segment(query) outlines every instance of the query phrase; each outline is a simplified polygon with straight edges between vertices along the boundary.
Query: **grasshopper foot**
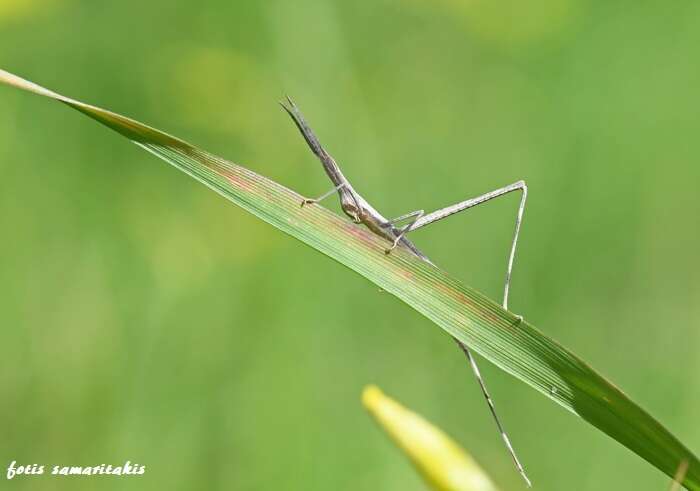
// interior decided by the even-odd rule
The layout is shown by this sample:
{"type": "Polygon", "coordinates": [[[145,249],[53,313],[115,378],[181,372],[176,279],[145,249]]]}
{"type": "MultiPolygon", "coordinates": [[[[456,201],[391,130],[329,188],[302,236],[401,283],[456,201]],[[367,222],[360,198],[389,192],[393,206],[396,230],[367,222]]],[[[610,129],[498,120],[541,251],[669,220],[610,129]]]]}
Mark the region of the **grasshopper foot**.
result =
{"type": "Polygon", "coordinates": [[[391,247],[387,249],[385,249],[385,255],[389,255],[397,246],[401,238],[401,235],[394,240],[394,241],[391,247]]]}

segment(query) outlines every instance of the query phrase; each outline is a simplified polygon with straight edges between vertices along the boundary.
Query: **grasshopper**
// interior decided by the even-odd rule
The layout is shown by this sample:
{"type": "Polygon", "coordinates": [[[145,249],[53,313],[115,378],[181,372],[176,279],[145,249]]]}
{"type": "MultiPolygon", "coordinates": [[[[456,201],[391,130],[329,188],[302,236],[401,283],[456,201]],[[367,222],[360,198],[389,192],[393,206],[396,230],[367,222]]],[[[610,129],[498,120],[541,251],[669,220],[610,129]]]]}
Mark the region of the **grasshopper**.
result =
{"type": "MultiPolygon", "coordinates": [[[[386,219],[359,194],[344,175],[333,157],[325,150],[297,107],[291,99],[287,98],[286,105],[283,101],[279,103],[291,118],[301,133],[311,150],[321,162],[326,173],[335,187],[315,199],[304,199],[301,203],[301,207],[318,203],[334,193],[338,193],[343,212],[356,223],[364,225],[375,234],[387,239],[389,245],[384,252],[389,255],[396,247],[403,247],[424,261],[433,264],[411,241],[406,238],[407,234],[447,217],[512,192],[521,191],[521,197],[516,218],[514,234],[508,259],[502,306],[507,309],[513,263],[527,196],[527,185],[522,180],[476,197],[437,210],[427,214],[422,210],[416,210],[393,219],[386,219]]],[[[509,438],[496,412],[494,404],[481,375],[476,361],[468,347],[455,338],[453,338],[465,355],[471,367],[506,447],[512,458],[517,469],[529,487],[531,484],[512,446],[509,438]]]]}

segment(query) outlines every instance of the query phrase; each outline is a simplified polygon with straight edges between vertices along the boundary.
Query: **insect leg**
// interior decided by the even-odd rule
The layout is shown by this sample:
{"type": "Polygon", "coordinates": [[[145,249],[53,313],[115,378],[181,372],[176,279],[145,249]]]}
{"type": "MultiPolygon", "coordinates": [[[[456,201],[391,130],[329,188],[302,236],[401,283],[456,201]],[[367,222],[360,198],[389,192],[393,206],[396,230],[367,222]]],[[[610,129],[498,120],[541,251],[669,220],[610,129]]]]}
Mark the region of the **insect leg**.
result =
{"type": "MultiPolygon", "coordinates": [[[[405,234],[463,210],[468,209],[497,197],[520,190],[522,194],[517,214],[514,235],[508,260],[503,301],[503,306],[507,309],[510,282],[517,242],[525,206],[527,194],[527,187],[524,181],[519,181],[510,185],[471,199],[438,210],[427,215],[414,213],[418,217],[402,229],[397,241],[405,234]]],[[[479,385],[482,393],[489,407],[490,411],[507,449],[511,456],[516,467],[529,487],[531,484],[517,456],[503,425],[498,416],[492,399],[487,389],[475,359],[468,347],[455,338],[455,340],[466,356],[479,385]]],[[[400,218],[408,218],[412,215],[409,214],[400,218]]]]}
{"type": "Polygon", "coordinates": [[[385,250],[385,253],[388,254],[394,249],[395,249],[402,238],[412,225],[424,215],[424,210],[417,210],[407,214],[399,216],[399,217],[389,220],[389,223],[393,225],[406,219],[413,218],[413,220],[405,226],[400,229],[400,233],[397,235],[390,248],[385,250]]]}
{"type": "Polygon", "coordinates": [[[507,264],[503,300],[503,307],[508,310],[508,302],[512,272],[514,261],[517,242],[520,230],[527,197],[527,187],[524,181],[517,182],[493,191],[438,210],[418,218],[401,232],[404,234],[416,230],[437,221],[459,212],[473,207],[495,198],[502,196],[515,191],[521,191],[522,193],[517,213],[513,238],[507,264]]]}
{"type": "Polygon", "coordinates": [[[482,377],[476,361],[468,347],[455,338],[453,338],[464,353],[468,360],[492,415],[506,447],[511,456],[514,463],[518,471],[525,481],[528,487],[531,487],[531,482],[527,476],[524,469],[517,456],[503,425],[498,416],[493,402],[482,377]]]}
{"type": "Polygon", "coordinates": [[[301,203],[301,208],[307,204],[314,204],[319,202],[326,198],[332,194],[345,187],[346,183],[341,183],[322,195],[317,198],[313,199],[303,199],[301,203]]]}

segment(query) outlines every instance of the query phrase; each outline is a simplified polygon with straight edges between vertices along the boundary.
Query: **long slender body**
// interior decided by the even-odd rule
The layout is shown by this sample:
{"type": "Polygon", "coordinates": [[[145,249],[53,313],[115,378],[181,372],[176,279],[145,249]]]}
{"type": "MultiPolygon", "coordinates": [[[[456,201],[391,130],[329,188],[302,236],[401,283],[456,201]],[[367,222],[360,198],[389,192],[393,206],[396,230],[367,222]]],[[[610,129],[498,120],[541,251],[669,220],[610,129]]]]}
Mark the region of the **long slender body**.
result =
{"type": "MultiPolygon", "coordinates": [[[[523,192],[517,216],[514,239],[511,247],[505,285],[503,306],[507,309],[507,303],[511,273],[517,240],[523,213],[527,191],[525,183],[521,181],[483,195],[436,211],[426,215],[423,210],[418,210],[389,221],[359,195],[345,177],[336,162],[324,149],[293,102],[288,97],[289,107],[282,103],[280,104],[290,116],[304,137],[309,146],[321,162],[326,173],[335,187],[317,199],[304,199],[301,205],[317,203],[334,192],[339,194],[342,209],[354,222],[363,224],[373,232],[391,242],[392,246],[384,251],[387,255],[398,246],[403,246],[427,263],[434,264],[413,243],[406,238],[405,234],[446,217],[508,193],[518,190],[523,192]],[[413,218],[405,227],[397,228],[394,223],[413,218]]],[[[475,359],[467,346],[457,339],[453,338],[467,358],[503,440],[513,460],[516,467],[529,487],[531,484],[520,462],[500,421],[475,359]]]]}
{"type": "MultiPolygon", "coordinates": [[[[335,187],[331,192],[337,190],[343,211],[355,222],[363,224],[376,234],[392,242],[398,239],[398,243],[406,247],[423,260],[432,263],[412,242],[402,235],[402,231],[396,228],[393,223],[384,217],[374,208],[356,191],[345,177],[336,162],[324,149],[292,101],[288,99],[290,107],[280,104],[290,116],[304,137],[308,145],[321,162],[326,173],[335,187]]],[[[326,197],[329,193],[315,200],[305,200],[302,204],[314,203],[326,197]]]]}

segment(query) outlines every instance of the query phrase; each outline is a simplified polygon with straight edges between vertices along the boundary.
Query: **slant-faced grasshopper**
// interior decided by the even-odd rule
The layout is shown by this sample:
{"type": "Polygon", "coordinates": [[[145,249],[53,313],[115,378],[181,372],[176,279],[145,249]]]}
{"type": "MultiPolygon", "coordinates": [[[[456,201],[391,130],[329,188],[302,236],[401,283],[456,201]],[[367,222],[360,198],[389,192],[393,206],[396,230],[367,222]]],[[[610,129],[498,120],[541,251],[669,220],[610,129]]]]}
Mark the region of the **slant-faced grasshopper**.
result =
{"type": "MultiPolygon", "coordinates": [[[[384,252],[388,254],[399,245],[404,247],[423,260],[432,264],[429,258],[425,255],[410,241],[406,238],[406,234],[432,223],[500,196],[516,191],[522,192],[516,219],[514,235],[508,259],[503,298],[503,307],[507,309],[511,276],[517,242],[527,196],[527,187],[524,181],[520,181],[471,199],[425,214],[423,210],[417,210],[390,220],[386,219],[361,196],[356,191],[341,171],[337,163],[323,147],[292,100],[287,98],[288,104],[280,103],[296,125],[314,154],[318,157],[334,186],[331,190],[315,199],[303,199],[301,206],[317,203],[334,193],[338,193],[344,213],[357,223],[362,223],[374,233],[387,239],[391,244],[384,252]],[[401,222],[408,223],[400,228],[396,226],[401,222]]],[[[454,338],[465,355],[474,373],[500,433],[517,469],[529,487],[530,482],[513,448],[495,409],[493,402],[488,392],[476,362],[468,347],[454,338]]]]}

